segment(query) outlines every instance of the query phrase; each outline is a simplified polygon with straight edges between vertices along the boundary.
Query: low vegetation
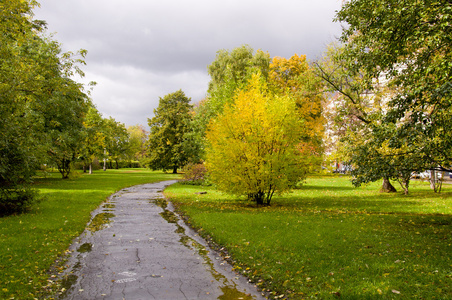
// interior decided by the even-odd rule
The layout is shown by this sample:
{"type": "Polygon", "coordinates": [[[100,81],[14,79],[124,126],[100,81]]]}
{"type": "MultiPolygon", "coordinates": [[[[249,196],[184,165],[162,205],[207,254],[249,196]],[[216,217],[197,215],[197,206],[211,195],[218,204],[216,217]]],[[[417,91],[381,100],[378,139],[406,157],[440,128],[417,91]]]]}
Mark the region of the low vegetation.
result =
{"type": "Polygon", "coordinates": [[[244,199],[239,199],[220,193],[212,187],[183,185],[177,184],[169,187],[165,193],[195,229],[221,247],[226,258],[232,259],[236,269],[250,278],[259,287],[270,294],[270,298],[367,299],[448,299],[452,293],[452,238],[450,234],[452,227],[452,189],[447,187],[442,194],[431,192],[427,182],[413,182],[411,195],[379,193],[379,182],[359,188],[353,188],[348,177],[308,177],[306,184],[284,197],[275,197],[272,206],[260,207],[244,199]],[[208,194],[199,194],[203,190],[208,194]]]}
{"type": "Polygon", "coordinates": [[[52,173],[46,178],[38,178],[34,187],[40,191],[42,201],[27,213],[0,218],[0,299],[27,299],[40,298],[50,276],[48,271],[57,259],[62,256],[72,241],[76,237],[83,231],[91,216],[90,212],[96,208],[111,194],[123,188],[134,185],[178,178],[177,175],[149,171],[142,169],[124,169],[120,170],[97,171],[91,175],[84,175],[76,179],[70,179],[62,180],[58,174],[52,173]]]}

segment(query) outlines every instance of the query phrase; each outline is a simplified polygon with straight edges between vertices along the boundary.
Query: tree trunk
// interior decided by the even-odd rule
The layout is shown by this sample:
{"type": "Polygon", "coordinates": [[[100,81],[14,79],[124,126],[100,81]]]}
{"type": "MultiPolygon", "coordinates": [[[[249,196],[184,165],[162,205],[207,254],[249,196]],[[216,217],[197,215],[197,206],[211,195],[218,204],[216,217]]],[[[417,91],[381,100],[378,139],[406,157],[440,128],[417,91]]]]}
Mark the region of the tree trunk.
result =
{"type": "Polygon", "coordinates": [[[409,191],[408,192],[408,188],[404,188],[404,195],[408,195],[409,191]]]}
{"type": "Polygon", "coordinates": [[[116,166],[115,164],[117,170],[118,168],[119,170],[119,164],[117,158],[115,161],[116,166]]]}
{"type": "Polygon", "coordinates": [[[430,185],[431,189],[433,189],[436,193],[436,183],[437,179],[436,172],[435,170],[431,170],[430,173],[431,173],[430,178],[430,185]]]}
{"type": "Polygon", "coordinates": [[[89,166],[89,173],[91,176],[92,172],[92,163],[90,163],[89,166]]]}
{"type": "MultiPolygon", "coordinates": [[[[256,204],[260,205],[264,205],[264,203],[265,193],[264,193],[260,191],[256,193],[252,193],[248,194],[248,199],[256,202],[256,204]]],[[[269,202],[268,203],[269,205],[269,202]]]]}
{"type": "Polygon", "coordinates": [[[396,190],[392,184],[390,182],[388,178],[383,178],[383,184],[381,188],[380,192],[385,193],[391,193],[396,192],[396,190]]]}
{"type": "Polygon", "coordinates": [[[70,168],[70,161],[66,159],[63,159],[62,162],[62,167],[60,171],[62,175],[62,179],[67,179],[69,178],[70,168]]]}
{"type": "Polygon", "coordinates": [[[174,167],[173,168],[173,172],[171,173],[176,174],[177,174],[177,171],[178,167],[176,166],[174,167]]]}
{"type": "Polygon", "coordinates": [[[404,187],[405,185],[404,190],[404,194],[407,195],[408,195],[409,186],[410,180],[409,176],[408,179],[407,177],[404,181],[404,187]]]}

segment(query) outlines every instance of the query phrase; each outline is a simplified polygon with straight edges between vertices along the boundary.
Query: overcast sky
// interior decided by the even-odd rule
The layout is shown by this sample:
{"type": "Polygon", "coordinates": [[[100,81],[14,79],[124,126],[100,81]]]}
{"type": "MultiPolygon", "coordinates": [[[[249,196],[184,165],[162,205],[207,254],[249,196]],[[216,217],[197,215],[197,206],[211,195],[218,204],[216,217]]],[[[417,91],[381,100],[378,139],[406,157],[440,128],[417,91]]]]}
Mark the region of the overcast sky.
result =
{"type": "Polygon", "coordinates": [[[157,106],[160,98],[181,88],[194,104],[205,97],[209,79],[206,68],[215,58],[217,51],[221,49],[231,50],[246,43],[256,50],[260,49],[269,53],[271,57],[279,56],[288,58],[295,54],[306,54],[309,60],[314,60],[324,51],[325,47],[341,34],[340,24],[332,22],[336,11],[340,9],[341,0],[221,0],[126,0],[40,0],[41,7],[35,9],[35,18],[45,20],[48,24],[48,33],[54,33],[54,38],[61,43],[64,51],[88,50],[87,65],[83,67],[87,77],[82,82],[97,81],[92,94],[93,101],[105,118],[110,116],[127,125],[141,124],[147,126],[147,119],[153,117],[153,111],[157,106]]]}

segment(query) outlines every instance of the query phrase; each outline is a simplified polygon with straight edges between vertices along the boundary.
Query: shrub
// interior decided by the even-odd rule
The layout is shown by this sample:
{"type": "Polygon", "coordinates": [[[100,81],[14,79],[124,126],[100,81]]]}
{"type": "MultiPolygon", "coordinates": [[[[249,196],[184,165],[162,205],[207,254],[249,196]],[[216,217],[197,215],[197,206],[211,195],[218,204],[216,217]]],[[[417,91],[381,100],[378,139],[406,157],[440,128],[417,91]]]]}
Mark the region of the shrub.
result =
{"type": "Polygon", "coordinates": [[[206,135],[207,142],[206,153],[206,165],[209,172],[209,177],[219,190],[234,195],[243,195],[259,204],[269,205],[274,192],[281,194],[290,191],[301,180],[305,177],[310,165],[311,155],[306,144],[300,142],[307,138],[307,130],[301,117],[296,113],[297,109],[295,101],[290,97],[273,94],[259,75],[253,75],[246,89],[239,90],[234,98],[234,103],[225,107],[223,113],[210,121],[206,135]]]}
{"type": "Polygon", "coordinates": [[[198,185],[202,185],[206,184],[206,179],[207,171],[204,164],[203,163],[193,164],[191,163],[184,167],[183,182],[181,182],[185,184],[198,185]]]}
{"type": "Polygon", "coordinates": [[[40,199],[36,190],[29,188],[18,188],[14,189],[1,189],[0,194],[0,216],[9,215],[15,213],[19,213],[24,212],[30,209],[34,204],[38,203],[40,199]]]}

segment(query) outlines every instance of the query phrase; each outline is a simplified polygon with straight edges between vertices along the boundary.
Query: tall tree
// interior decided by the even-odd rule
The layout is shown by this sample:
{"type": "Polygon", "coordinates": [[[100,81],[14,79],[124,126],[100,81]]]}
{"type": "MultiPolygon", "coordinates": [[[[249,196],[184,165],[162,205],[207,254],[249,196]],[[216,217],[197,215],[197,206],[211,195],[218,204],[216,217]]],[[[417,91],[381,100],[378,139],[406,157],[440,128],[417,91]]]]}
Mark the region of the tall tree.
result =
{"type": "Polygon", "coordinates": [[[190,102],[191,99],[186,97],[185,93],[181,90],[172,93],[160,98],[158,108],[154,110],[154,117],[148,120],[150,128],[150,133],[148,143],[148,151],[149,167],[154,170],[162,169],[165,170],[173,170],[173,173],[177,173],[177,169],[185,165],[188,160],[188,153],[184,149],[184,136],[188,130],[188,127],[192,117],[190,113],[192,106],[190,102]]]}
{"type": "MultiPolygon", "coordinates": [[[[363,70],[350,68],[349,63],[343,56],[344,47],[333,44],[329,48],[321,61],[316,62],[316,73],[325,83],[325,92],[332,94],[328,104],[330,108],[330,139],[336,140],[334,148],[330,150],[335,157],[348,164],[353,164],[354,175],[360,178],[353,183],[358,184],[383,178],[382,192],[396,192],[390,181],[397,168],[393,168],[393,172],[388,172],[391,167],[389,160],[383,164],[384,157],[381,157],[381,152],[375,151],[376,141],[371,142],[373,133],[388,134],[392,131],[373,130],[382,124],[382,119],[387,108],[385,98],[392,91],[388,86],[379,84],[371,80],[363,70]],[[375,168],[377,164],[385,168],[377,173],[375,168]],[[375,163],[369,153],[378,154],[378,158],[374,157],[375,163]],[[364,149],[368,147],[373,149],[364,149]]],[[[390,136],[378,136],[378,142],[390,136]]]]}
{"type": "Polygon", "coordinates": [[[269,54],[259,50],[254,53],[254,50],[248,45],[243,45],[230,51],[222,49],[218,51],[215,59],[208,67],[208,72],[211,77],[211,81],[209,83],[208,93],[211,94],[220,88],[221,89],[227,82],[232,81],[237,87],[242,84],[246,84],[247,80],[250,79],[250,74],[260,70],[262,76],[266,79],[268,75],[270,59],[269,54]]]}
{"type": "Polygon", "coordinates": [[[83,145],[83,158],[89,169],[89,174],[92,174],[92,166],[93,162],[96,157],[104,157],[106,150],[106,135],[105,124],[104,120],[101,115],[98,111],[94,106],[90,106],[84,121],[84,135],[85,139],[83,145]]]}
{"type": "Polygon", "coordinates": [[[80,91],[80,87],[76,83],[67,78],[67,83],[65,87],[57,91],[53,91],[51,96],[45,101],[45,105],[41,107],[44,118],[43,127],[43,131],[46,136],[46,141],[43,145],[52,163],[56,164],[61,174],[63,179],[68,178],[74,163],[77,160],[83,149],[84,129],[83,123],[90,103],[86,95],[80,91]]]}
{"type": "Polygon", "coordinates": [[[388,111],[382,123],[393,123],[397,125],[397,132],[394,136],[403,136],[405,132],[409,132],[411,137],[416,137],[418,157],[423,160],[425,168],[436,168],[440,170],[450,170],[452,163],[452,99],[451,95],[452,35],[451,25],[452,21],[452,3],[447,0],[437,1],[379,0],[375,1],[365,0],[353,0],[345,3],[337,15],[337,20],[348,23],[343,32],[341,39],[345,44],[344,59],[349,62],[350,70],[364,70],[372,79],[385,78],[388,84],[397,87],[398,92],[391,97],[388,103],[388,111]]]}
{"type": "Polygon", "coordinates": [[[294,112],[296,108],[294,101],[286,96],[275,95],[268,90],[265,80],[257,75],[253,75],[246,89],[239,91],[234,98],[233,104],[225,106],[223,113],[212,120],[209,125],[207,135],[208,145],[206,159],[206,163],[211,179],[220,190],[237,195],[244,195],[259,204],[269,204],[275,192],[283,193],[289,190],[304,177],[306,170],[302,154],[299,148],[300,141],[306,133],[302,120],[294,112]]]}
{"type": "Polygon", "coordinates": [[[127,128],[129,139],[127,155],[129,160],[133,160],[138,161],[141,163],[145,157],[146,153],[146,143],[148,139],[148,133],[142,125],[134,125],[127,128]]]}
{"type": "Polygon", "coordinates": [[[192,152],[197,154],[199,160],[204,157],[204,139],[207,125],[211,119],[222,113],[223,109],[226,104],[232,103],[234,95],[237,89],[244,88],[253,73],[260,72],[265,79],[268,77],[270,60],[269,54],[260,50],[255,51],[247,44],[229,51],[224,49],[218,51],[215,59],[208,67],[208,72],[211,78],[209,85],[207,98],[201,102],[199,106],[194,109],[195,114],[186,140],[188,149],[192,149],[192,152]]]}
{"type": "MultiPolygon", "coordinates": [[[[80,51],[82,59],[74,59],[71,53],[61,53],[60,45],[55,41],[44,37],[45,22],[33,20],[33,9],[37,2],[33,1],[5,0],[0,3],[0,120],[0,130],[2,134],[0,141],[0,205],[4,211],[8,205],[12,210],[21,208],[21,204],[31,199],[29,188],[26,184],[30,182],[35,171],[40,164],[45,162],[48,151],[48,142],[59,122],[67,122],[64,118],[60,120],[53,119],[52,127],[49,127],[49,109],[54,108],[58,115],[67,108],[64,115],[71,114],[70,108],[77,107],[74,119],[80,117],[82,108],[86,100],[82,86],[69,79],[74,74],[80,71],[76,63],[82,63],[86,51],[80,51]],[[51,102],[67,106],[62,108],[49,106],[51,102]]],[[[65,128],[70,129],[65,125],[59,129],[65,128]]]]}
{"type": "Polygon", "coordinates": [[[117,170],[119,167],[119,160],[122,158],[126,158],[126,154],[129,146],[129,135],[127,130],[124,124],[117,121],[111,117],[104,120],[105,128],[104,127],[105,136],[105,140],[106,150],[108,154],[110,161],[115,161],[115,166],[117,170]]]}
{"type": "Polygon", "coordinates": [[[27,126],[33,126],[32,114],[27,105],[31,100],[31,93],[27,92],[32,89],[28,85],[33,76],[29,76],[29,70],[33,70],[37,65],[23,50],[36,36],[32,30],[42,31],[44,27],[32,22],[29,16],[35,3],[8,0],[0,2],[0,51],[0,130],[2,134],[0,141],[0,207],[2,211],[21,209],[21,203],[26,202],[29,195],[27,186],[23,185],[29,182],[39,161],[39,154],[34,149],[33,131],[27,134],[27,126]]]}
{"type": "Polygon", "coordinates": [[[255,52],[249,45],[244,45],[231,51],[223,50],[218,51],[216,58],[208,67],[208,72],[211,77],[211,81],[209,82],[208,97],[206,102],[203,107],[204,109],[203,115],[207,117],[206,125],[211,118],[222,112],[224,105],[232,102],[233,97],[237,89],[243,88],[254,73],[259,72],[265,79],[268,77],[270,60],[269,54],[259,50],[255,52]]]}
{"type": "Polygon", "coordinates": [[[270,65],[268,81],[270,87],[274,92],[282,95],[286,95],[295,101],[297,109],[293,112],[299,115],[304,121],[307,135],[303,141],[303,145],[302,149],[308,154],[311,159],[311,165],[312,169],[319,169],[322,161],[323,149],[323,143],[325,119],[323,115],[323,105],[325,101],[322,91],[322,82],[315,74],[313,69],[308,63],[305,55],[295,55],[288,59],[279,57],[274,57],[270,65]]]}

